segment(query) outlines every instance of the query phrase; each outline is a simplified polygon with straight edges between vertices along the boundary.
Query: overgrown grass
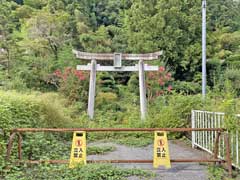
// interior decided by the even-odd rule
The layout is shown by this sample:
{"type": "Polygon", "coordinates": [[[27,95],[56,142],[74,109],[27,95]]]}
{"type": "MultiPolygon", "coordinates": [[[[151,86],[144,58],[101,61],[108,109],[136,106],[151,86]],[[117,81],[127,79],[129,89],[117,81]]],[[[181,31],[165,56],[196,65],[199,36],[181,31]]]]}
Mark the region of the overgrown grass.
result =
{"type": "Polygon", "coordinates": [[[154,137],[153,133],[147,133],[137,132],[129,133],[117,132],[113,132],[111,133],[108,132],[104,133],[92,133],[88,134],[88,141],[91,142],[99,142],[97,141],[104,142],[112,142],[129,146],[138,147],[143,147],[153,143],[153,139],[154,137]]]}
{"type": "Polygon", "coordinates": [[[114,146],[88,146],[87,149],[87,155],[91,155],[102,154],[100,155],[107,153],[107,152],[111,152],[116,150],[116,147],[114,146]]]}
{"type": "Polygon", "coordinates": [[[64,180],[62,179],[69,180],[122,180],[126,179],[131,176],[136,176],[142,179],[144,178],[148,179],[155,176],[154,174],[143,170],[137,169],[125,169],[110,165],[106,164],[89,164],[85,166],[80,166],[76,168],[72,169],[69,169],[67,165],[51,165],[45,164],[37,166],[33,166],[29,168],[16,169],[15,168],[14,173],[8,173],[3,180],[41,180],[39,179],[48,180],[64,180]]]}
{"type": "Polygon", "coordinates": [[[67,105],[66,99],[55,93],[44,93],[46,94],[39,93],[35,93],[27,94],[19,93],[12,91],[0,91],[0,122],[2,130],[7,130],[11,128],[24,127],[70,127],[75,125],[72,119],[73,113],[73,109],[67,105]]]}
{"type": "Polygon", "coordinates": [[[240,179],[239,172],[237,171],[233,171],[233,178],[229,178],[228,172],[224,169],[222,168],[224,167],[214,166],[210,165],[212,166],[208,166],[208,179],[211,180],[238,180],[240,179]]]}
{"type": "Polygon", "coordinates": [[[153,143],[153,138],[139,137],[140,138],[132,137],[124,137],[126,138],[121,138],[116,140],[115,142],[121,144],[129,146],[138,147],[144,147],[153,143]]]}

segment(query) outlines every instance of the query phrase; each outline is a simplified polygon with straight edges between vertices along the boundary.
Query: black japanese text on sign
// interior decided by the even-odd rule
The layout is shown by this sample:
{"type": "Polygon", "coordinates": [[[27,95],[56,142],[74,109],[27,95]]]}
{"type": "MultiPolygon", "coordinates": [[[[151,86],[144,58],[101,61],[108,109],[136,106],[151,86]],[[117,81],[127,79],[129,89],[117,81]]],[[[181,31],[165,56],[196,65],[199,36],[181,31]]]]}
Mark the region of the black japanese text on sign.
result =
{"type": "Polygon", "coordinates": [[[160,166],[165,166],[167,168],[171,168],[170,158],[169,153],[168,142],[167,137],[167,133],[163,131],[156,131],[154,134],[154,157],[153,164],[154,168],[158,168],[160,166]]]}
{"type": "Polygon", "coordinates": [[[86,164],[86,132],[82,131],[77,131],[79,132],[74,132],[73,137],[71,153],[69,166],[70,168],[74,168],[77,164],[86,164]]]}

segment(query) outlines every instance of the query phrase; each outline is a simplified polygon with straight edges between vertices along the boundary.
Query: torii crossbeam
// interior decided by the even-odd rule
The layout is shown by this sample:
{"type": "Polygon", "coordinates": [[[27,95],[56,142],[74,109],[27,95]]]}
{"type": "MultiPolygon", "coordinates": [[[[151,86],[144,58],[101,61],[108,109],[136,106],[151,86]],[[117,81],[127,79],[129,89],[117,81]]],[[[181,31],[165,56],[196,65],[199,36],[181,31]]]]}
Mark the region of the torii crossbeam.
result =
{"type": "Polygon", "coordinates": [[[94,116],[94,112],[96,81],[96,72],[99,71],[113,71],[117,72],[130,71],[138,71],[139,73],[139,81],[140,101],[141,118],[143,121],[146,117],[147,109],[146,95],[145,76],[145,71],[158,71],[159,67],[157,66],[150,66],[146,64],[144,64],[144,61],[149,61],[156,60],[162,55],[162,51],[157,52],[153,53],[143,54],[133,54],[111,53],[113,54],[107,53],[90,53],[73,50],[73,52],[76,56],[78,58],[84,60],[92,60],[90,61],[92,62],[87,65],[78,65],[76,70],[90,71],[89,95],[88,98],[88,114],[91,120],[94,116]],[[139,61],[137,62],[139,63],[134,66],[122,66],[122,60],[135,61],[139,61]],[[113,66],[102,66],[99,64],[97,64],[97,60],[113,61],[113,66]]]}

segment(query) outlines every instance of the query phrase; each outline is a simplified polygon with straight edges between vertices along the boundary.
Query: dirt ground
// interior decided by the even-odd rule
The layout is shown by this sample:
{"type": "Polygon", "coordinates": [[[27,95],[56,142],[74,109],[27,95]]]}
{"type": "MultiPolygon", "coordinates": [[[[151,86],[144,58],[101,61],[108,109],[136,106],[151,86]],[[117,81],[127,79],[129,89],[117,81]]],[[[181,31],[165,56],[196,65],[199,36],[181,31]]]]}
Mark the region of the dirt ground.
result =
{"type": "MultiPolygon", "coordinates": [[[[140,168],[145,170],[152,171],[158,175],[150,180],[208,180],[207,170],[207,166],[202,164],[196,163],[172,163],[172,168],[167,170],[163,167],[158,169],[154,169],[151,164],[115,164],[118,166],[126,168],[140,168]]],[[[148,146],[139,148],[137,147],[130,147],[113,143],[105,143],[97,142],[89,145],[105,146],[108,145],[116,147],[116,150],[103,155],[92,155],[88,156],[88,160],[101,160],[120,159],[124,160],[129,159],[139,160],[142,159],[153,159],[153,145],[148,146]]],[[[190,159],[206,158],[207,154],[197,150],[194,150],[189,146],[179,141],[169,141],[170,155],[171,159],[190,159]]],[[[129,177],[128,180],[136,180],[141,179],[140,177],[129,177]]]]}

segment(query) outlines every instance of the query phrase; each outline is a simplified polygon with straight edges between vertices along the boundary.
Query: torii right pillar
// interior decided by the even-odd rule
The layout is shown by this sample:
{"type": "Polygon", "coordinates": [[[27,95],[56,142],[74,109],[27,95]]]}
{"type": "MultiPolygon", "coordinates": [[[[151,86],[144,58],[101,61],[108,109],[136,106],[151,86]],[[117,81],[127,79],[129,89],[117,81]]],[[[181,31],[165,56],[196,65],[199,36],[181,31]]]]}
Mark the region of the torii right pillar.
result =
{"type": "Polygon", "coordinates": [[[147,107],[146,92],[145,75],[144,64],[143,60],[140,60],[139,63],[139,84],[140,100],[140,104],[141,118],[143,121],[146,117],[147,111],[147,107]]]}

